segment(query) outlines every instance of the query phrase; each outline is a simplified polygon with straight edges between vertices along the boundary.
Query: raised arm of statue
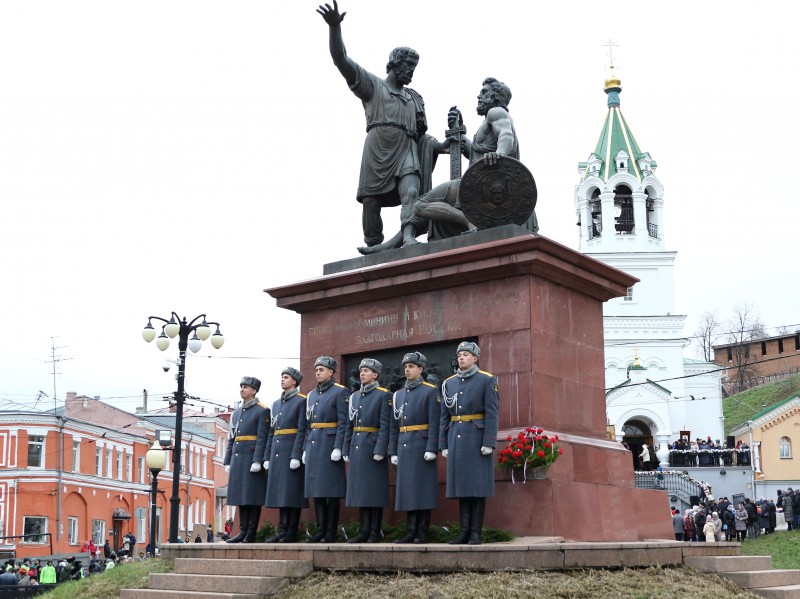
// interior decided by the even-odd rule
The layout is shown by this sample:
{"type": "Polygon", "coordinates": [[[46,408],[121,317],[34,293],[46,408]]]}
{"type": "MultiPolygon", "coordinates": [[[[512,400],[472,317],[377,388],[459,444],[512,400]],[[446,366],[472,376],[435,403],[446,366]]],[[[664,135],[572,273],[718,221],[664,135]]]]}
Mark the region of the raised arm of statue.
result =
{"type": "Polygon", "coordinates": [[[357,72],[356,65],[347,55],[341,31],[341,24],[347,12],[340,13],[338,7],[338,2],[334,0],[332,8],[329,4],[321,5],[318,7],[317,11],[329,26],[329,47],[331,56],[335,65],[345,79],[349,86],[355,82],[357,72]]]}

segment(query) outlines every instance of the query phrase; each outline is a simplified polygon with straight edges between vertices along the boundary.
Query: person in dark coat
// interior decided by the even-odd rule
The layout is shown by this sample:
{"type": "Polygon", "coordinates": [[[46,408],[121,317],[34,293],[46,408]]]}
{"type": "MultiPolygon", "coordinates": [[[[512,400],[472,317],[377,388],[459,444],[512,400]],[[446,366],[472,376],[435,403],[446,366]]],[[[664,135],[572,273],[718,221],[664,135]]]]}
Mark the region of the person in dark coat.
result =
{"type": "Polygon", "coordinates": [[[270,408],[259,402],[256,396],[262,383],[255,377],[245,376],[240,383],[240,396],[243,402],[233,413],[231,419],[231,431],[224,460],[224,464],[229,475],[227,498],[228,505],[239,506],[240,532],[225,542],[232,543],[251,543],[255,541],[255,536],[266,490],[267,475],[261,466],[267,439],[270,420],[270,408]]]}
{"type": "Polygon", "coordinates": [[[442,455],[447,459],[446,482],[446,498],[459,498],[461,532],[450,544],[480,544],[486,497],[494,496],[494,451],[498,429],[499,411],[499,397],[496,377],[487,372],[479,370],[477,364],[480,354],[480,347],[474,342],[462,341],[457,348],[458,372],[443,382],[439,438],[442,455]]]}
{"type": "Polygon", "coordinates": [[[360,389],[350,395],[343,453],[343,460],[349,464],[346,499],[347,507],[359,507],[360,532],[348,542],[355,543],[367,542],[376,543],[382,540],[381,528],[383,509],[389,507],[389,477],[387,456],[392,396],[388,389],[379,386],[378,379],[384,366],[377,360],[365,357],[359,365],[360,389]]]}
{"type": "Polygon", "coordinates": [[[438,485],[437,458],[440,406],[441,402],[439,388],[423,379],[423,371],[426,366],[426,358],[421,352],[412,352],[405,355],[402,362],[406,378],[405,385],[394,394],[389,446],[390,461],[397,467],[395,511],[407,511],[407,531],[396,543],[427,543],[432,508],[438,508],[438,485]]]}
{"type": "Polygon", "coordinates": [[[794,529],[794,513],[791,489],[783,492],[781,497],[784,516],[787,526],[787,530],[790,531],[794,529]]]}
{"type": "Polygon", "coordinates": [[[748,538],[756,538],[757,515],[757,511],[756,507],[750,498],[745,498],[745,509],[748,515],[747,528],[748,538]]]}
{"type": "Polygon", "coordinates": [[[731,542],[736,535],[736,513],[733,504],[727,503],[727,507],[722,515],[723,527],[727,541],[731,542]]]}
{"type": "Polygon", "coordinates": [[[275,535],[265,541],[269,543],[282,543],[297,542],[300,517],[302,508],[307,508],[309,503],[304,494],[304,479],[305,473],[301,461],[307,426],[306,415],[306,396],[299,393],[298,388],[304,377],[298,370],[288,366],[281,372],[281,397],[272,404],[272,417],[264,457],[264,468],[269,471],[265,502],[266,507],[279,508],[279,523],[275,535]]]}
{"type": "Polygon", "coordinates": [[[777,524],[776,515],[777,510],[774,503],[772,499],[768,499],[767,503],[768,509],[768,523],[769,527],[768,529],[768,533],[774,533],[777,524]]]}
{"type": "Polygon", "coordinates": [[[308,395],[306,401],[306,416],[308,423],[301,462],[305,463],[305,497],[314,499],[317,533],[307,541],[316,543],[323,541],[331,543],[336,541],[340,507],[340,498],[345,496],[347,490],[345,464],[342,455],[347,418],[349,392],[346,387],[335,382],[334,377],[337,367],[336,360],[328,356],[320,356],[315,362],[315,376],[318,384],[308,395]]]}

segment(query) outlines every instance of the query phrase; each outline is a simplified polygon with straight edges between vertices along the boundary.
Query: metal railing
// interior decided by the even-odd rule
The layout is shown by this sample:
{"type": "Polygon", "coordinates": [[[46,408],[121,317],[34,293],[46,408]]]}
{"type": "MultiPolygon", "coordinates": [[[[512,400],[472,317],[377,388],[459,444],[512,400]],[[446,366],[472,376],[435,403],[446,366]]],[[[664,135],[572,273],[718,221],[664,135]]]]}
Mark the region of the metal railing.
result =
{"type": "Polygon", "coordinates": [[[723,450],[714,449],[712,450],[700,450],[696,452],[685,450],[672,450],[669,454],[669,465],[676,468],[687,467],[708,467],[712,468],[740,466],[751,466],[750,450],[723,449],[723,450]]]}
{"type": "Polygon", "coordinates": [[[682,472],[676,471],[664,471],[660,472],[650,471],[645,472],[635,472],[635,486],[638,488],[663,490],[671,494],[682,493],[688,497],[701,495],[701,482],[682,472]]]}
{"type": "Polygon", "coordinates": [[[47,542],[35,541],[27,541],[27,544],[49,544],[51,555],[53,552],[52,533],[31,533],[27,534],[10,536],[0,536],[0,542],[5,542],[6,539],[23,539],[22,543],[26,544],[25,539],[39,538],[43,537],[47,537],[47,542]]]}
{"type": "Polygon", "coordinates": [[[650,237],[658,239],[658,227],[656,224],[652,223],[648,223],[647,228],[648,226],[648,233],[650,237]]]}

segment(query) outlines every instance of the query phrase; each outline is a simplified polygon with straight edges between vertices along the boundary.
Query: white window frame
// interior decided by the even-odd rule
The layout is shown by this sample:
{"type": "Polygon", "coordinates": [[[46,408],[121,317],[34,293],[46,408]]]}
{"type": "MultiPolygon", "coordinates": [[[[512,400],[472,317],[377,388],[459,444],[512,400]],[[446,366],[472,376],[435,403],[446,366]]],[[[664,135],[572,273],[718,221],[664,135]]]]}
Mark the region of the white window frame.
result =
{"type": "Polygon", "coordinates": [[[46,435],[42,434],[29,434],[28,439],[28,452],[27,467],[34,469],[44,469],[45,465],[46,445],[46,435]],[[39,446],[39,464],[35,465],[31,464],[31,446],[39,446]]]}
{"type": "Polygon", "coordinates": [[[68,545],[79,545],[79,521],[78,517],[72,516],[68,516],[68,545]]]}
{"type": "Polygon", "coordinates": [[[81,439],[73,439],[73,459],[72,472],[76,473],[80,472],[80,453],[81,439]]]}
{"type": "Polygon", "coordinates": [[[203,452],[202,457],[202,478],[208,478],[207,473],[208,456],[208,452],[203,452]]]}
{"type": "Polygon", "coordinates": [[[48,516],[23,516],[23,535],[31,533],[26,532],[27,527],[27,521],[30,519],[39,519],[43,521],[44,525],[42,530],[35,534],[39,535],[40,539],[35,541],[29,540],[29,538],[23,538],[21,543],[30,545],[35,544],[47,544],[48,542],[46,534],[48,531],[48,516]]]}
{"type": "Polygon", "coordinates": [[[96,449],[96,476],[101,477],[103,472],[104,452],[105,447],[98,445],[96,449]]]}
{"type": "Polygon", "coordinates": [[[132,462],[133,458],[132,454],[126,451],[124,457],[125,463],[125,467],[126,479],[129,483],[133,481],[132,474],[132,462]]]}
{"type": "Polygon", "coordinates": [[[138,478],[139,484],[146,484],[145,475],[145,457],[138,457],[137,460],[138,474],[138,478]]]}
{"type": "Polygon", "coordinates": [[[791,444],[791,440],[785,436],[780,438],[779,443],[779,459],[792,459],[791,444]]]}
{"type": "Polygon", "coordinates": [[[106,454],[106,478],[113,478],[113,453],[114,449],[113,446],[108,446],[106,454]]]}
{"type": "Polygon", "coordinates": [[[101,547],[104,545],[106,538],[106,521],[102,519],[93,519],[92,522],[92,538],[96,546],[101,547]]]}

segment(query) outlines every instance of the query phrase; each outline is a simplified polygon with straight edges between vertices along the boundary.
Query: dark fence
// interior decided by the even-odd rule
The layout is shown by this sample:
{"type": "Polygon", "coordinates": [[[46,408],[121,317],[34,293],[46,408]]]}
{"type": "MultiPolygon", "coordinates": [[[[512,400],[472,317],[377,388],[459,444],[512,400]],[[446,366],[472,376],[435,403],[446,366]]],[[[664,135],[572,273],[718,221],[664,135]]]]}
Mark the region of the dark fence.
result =
{"type": "Polygon", "coordinates": [[[711,467],[716,468],[720,467],[747,466],[751,466],[750,450],[722,449],[724,450],[701,450],[697,451],[685,450],[671,450],[669,456],[669,465],[676,468],[687,467],[711,467]]]}

